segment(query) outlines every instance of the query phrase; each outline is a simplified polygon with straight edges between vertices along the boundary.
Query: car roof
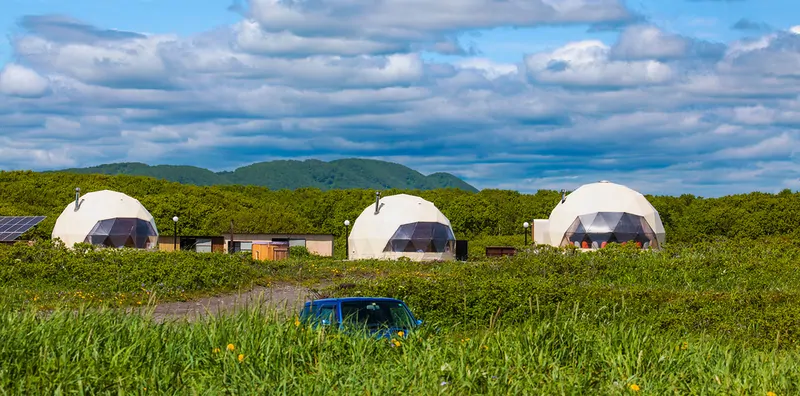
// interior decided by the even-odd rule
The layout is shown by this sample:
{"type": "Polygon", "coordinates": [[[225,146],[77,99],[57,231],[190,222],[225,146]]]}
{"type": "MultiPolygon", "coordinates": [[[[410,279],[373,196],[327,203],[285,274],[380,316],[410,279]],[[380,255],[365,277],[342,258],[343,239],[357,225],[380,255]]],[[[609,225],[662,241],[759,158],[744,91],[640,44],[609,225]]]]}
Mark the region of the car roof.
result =
{"type": "Polygon", "coordinates": [[[404,302],[398,299],[385,297],[343,297],[341,298],[326,298],[313,300],[306,303],[328,303],[347,302],[370,301],[398,302],[404,302]]]}

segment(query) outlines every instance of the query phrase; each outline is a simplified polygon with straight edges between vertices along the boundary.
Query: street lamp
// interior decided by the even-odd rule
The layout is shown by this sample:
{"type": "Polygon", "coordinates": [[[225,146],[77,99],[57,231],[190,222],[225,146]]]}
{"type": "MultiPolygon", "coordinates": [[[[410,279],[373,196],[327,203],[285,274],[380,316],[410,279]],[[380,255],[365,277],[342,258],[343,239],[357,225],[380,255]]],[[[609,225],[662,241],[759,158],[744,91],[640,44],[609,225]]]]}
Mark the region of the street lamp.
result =
{"type": "Polygon", "coordinates": [[[528,222],[524,222],[523,225],[524,229],[525,245],[526,246],[528,245],[527,240],[527,230],[530,225],[528,222]]]}
{"type": "Polygon", "coordinates": [[[177,247],[178,235],[177,230],[178,220],[179,220],[178,216],[174,216],[172,219],[174,223],[174,230],[173,247],[173,251],[177,251],[177,247]]]}
{"type": "Polygon", "coordinates": [[[345,234],[346,254],[346,259],[349,259],[349,247],[348,234],[348,230],[350,223],[349,219],[344,221],[345,230],[345,234]]]}

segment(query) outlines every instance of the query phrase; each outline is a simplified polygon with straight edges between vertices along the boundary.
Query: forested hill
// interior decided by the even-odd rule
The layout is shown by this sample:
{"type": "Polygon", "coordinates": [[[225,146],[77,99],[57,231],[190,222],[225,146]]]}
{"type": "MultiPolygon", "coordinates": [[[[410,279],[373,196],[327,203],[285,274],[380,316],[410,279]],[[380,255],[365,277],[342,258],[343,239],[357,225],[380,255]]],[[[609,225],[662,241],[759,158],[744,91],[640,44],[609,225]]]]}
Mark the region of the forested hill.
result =
{"type": "MultiPolygon", "coordinates": [[[[172,216],[179,215],[182,235],[221,235],[229,230],[230,222],[234,220],[236,232],[274,233],[329,233],[337,236],[337,246],[343,245],[344,220],[354,221],[364,208],[374,203],[374,189],[359,189],[322,191],[318,189],[272,190],[263,187],[232,185],[202,187],[137,176],[84,175],[71,173],[39,173],[27,171],[0,172],[0,215],[46,215],[47,219],[34,229],[34,236],[49,237],[57,217],[74,198],[74,187],[80,187],[84,193],[105,189],[123,192],[141,201],[154,216],[160,232],[169,236],[173,230],[172,216]]],[[[786,190],[777,194],[753,193],[706,199],[689,195],[673,196],[646,196],[659,212],[667,232],[667,242],[712,241],[719,237],[734,238],[758,238],[766,236],[788,236],[800,240],[800,194],[786,190]]],[[[420,196],[431,201],[448,217],[458,238],[470,239],[481,235],[523,235],[522,223],[537,218],[547,218],[560,199],[559,192],[543,190],[535,194],[522,194],[515,191],[486,189],[476,193],[451,188],[425,191],[415,190],[382,190],[384,197],[402,192],[420,196]]]]}
{"type": "Polygon", "coordinates": [[[407,189],[430,190],[444,188],[455,188],[477,193],[476,188],[450,173],[436,173],[426,176],[403,165],[383,161],[363,159],[342,159],[328,162],[317,160],[284,160],[256,163],[239,168],[233,171],[217,172],[202,168],[190,166],[161,165],[151,166],[141,163],[114,163],[85,168],[72,168],[58,171],[67,173],[147,176],[181,183],[201,186],[224,185],[249,185],[266,187],[275,190],[283,189],[316,188],[321,190],[358,188],[365,189],[407,189]]]}

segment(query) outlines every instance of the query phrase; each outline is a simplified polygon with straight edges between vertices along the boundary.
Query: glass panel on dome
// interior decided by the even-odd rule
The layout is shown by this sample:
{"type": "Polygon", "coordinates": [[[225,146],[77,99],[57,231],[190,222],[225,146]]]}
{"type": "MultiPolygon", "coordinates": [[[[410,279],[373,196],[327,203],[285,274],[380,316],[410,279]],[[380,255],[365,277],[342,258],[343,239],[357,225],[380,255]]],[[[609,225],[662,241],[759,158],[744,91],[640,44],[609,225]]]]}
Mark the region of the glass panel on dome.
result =
{"type": "Polygon", "coordinates": [[[453,251],[455,243],[455,238],[451,228],[445,224],[434,222],[416,222],[401,225],[389,240],[384,248],[384,252],[438,252],[440,253],[453,251]]]}
{"type": "Polygon", "coordinates": [[[605,247],[609,243],[636,243],[637,246],[659,248],[655,233],[643,217],[625,212],[598,212],[590,214],[578,216],[568,228],[563,237],[560,246],[574,245],[581,248],[594,249],[605,247]]]}
{"type": "Polygon", "coordinates": [[[144,249],[155,247],[158,235],[154,227],[149,221],[137,218],[113,218],[98,221],[92,229],[87,235],[84,242],[102,246],[113,247],[128,247],[144,249]]]}

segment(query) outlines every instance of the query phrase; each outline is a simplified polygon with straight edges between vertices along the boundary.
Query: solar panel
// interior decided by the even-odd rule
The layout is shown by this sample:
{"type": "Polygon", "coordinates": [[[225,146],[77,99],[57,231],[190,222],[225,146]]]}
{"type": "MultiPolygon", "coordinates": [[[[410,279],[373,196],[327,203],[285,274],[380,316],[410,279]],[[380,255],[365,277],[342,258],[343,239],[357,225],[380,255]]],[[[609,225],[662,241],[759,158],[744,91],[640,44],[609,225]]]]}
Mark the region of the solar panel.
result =
{"type": "Polygon", "coordinates": [[[45,216],[0,216],[0,242],[9,242],[14,241],[21,235],[45,219],[45,216]]]}

